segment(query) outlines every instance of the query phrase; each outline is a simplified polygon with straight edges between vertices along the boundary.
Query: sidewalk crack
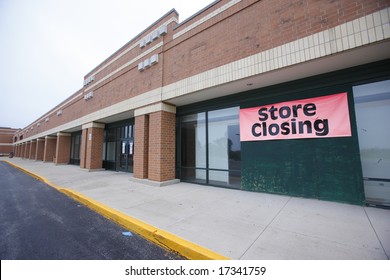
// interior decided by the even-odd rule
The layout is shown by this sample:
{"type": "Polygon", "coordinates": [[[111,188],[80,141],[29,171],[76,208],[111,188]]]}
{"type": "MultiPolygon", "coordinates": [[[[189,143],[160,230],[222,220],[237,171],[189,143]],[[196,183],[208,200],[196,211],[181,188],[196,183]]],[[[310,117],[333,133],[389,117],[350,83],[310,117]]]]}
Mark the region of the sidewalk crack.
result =
{"type": "Polygon", "coordinates": [[[244,252],[239,258],[240,259],[242,259],[245,254],[249,251],[249,249],[253,247],[253,246],[261,236],[269,227],[273,222],[280,214],[286,206],[290,201],[293,198],[291,197],[290,197],[283,206],[273,218],[261,232],[257,237],[248,247],[244,252]]]}
{"type": "Polygon", "coordinates": [[[380,244],[382,249],[388,260],[390,259],[389,256],[386,251],[376,231],[366,210],[366,207],[363,207],[364,211],[373,230],[380,244]]]}

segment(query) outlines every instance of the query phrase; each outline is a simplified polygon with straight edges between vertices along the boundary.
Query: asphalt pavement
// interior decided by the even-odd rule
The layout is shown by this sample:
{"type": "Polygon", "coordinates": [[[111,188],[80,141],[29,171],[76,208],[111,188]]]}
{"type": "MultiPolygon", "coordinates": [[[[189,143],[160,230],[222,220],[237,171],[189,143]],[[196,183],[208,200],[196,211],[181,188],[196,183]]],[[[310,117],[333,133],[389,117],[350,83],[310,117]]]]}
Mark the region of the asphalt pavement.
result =
{"type": "Polygon", "coordinates": [[[93,260],[129,260],[182,259],[178,254],[166,250],[107,219],[49,186],[14,168],[4,162],[0,162],[0,253],[0,260],[78,260],[82,259],[93,260]]]}

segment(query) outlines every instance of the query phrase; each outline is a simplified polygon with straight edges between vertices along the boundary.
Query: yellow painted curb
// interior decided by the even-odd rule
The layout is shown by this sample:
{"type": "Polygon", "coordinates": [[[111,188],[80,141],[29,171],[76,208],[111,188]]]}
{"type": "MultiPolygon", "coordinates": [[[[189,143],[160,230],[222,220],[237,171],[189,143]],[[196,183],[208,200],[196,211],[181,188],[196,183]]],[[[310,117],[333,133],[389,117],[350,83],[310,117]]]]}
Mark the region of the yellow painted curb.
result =
{"type": "Polygon", "coordinates": [[[35,178],[43,182],[97,212],[127,229],[134,232],[159,245],[179,253],[181,255],[186,258],[193,260],[230,260],[228,258],[175,235],[127,215],[90,198],[72,190],[55,185],[46,178],[21,167],[9,161],[3,161],[10,165],[35,178]]]}
{"type": "Polygon", "coordinates": [[[42,176],[30,171],[15,164],[9,161],[5,160],[3,160],[3,161],[17,169],[40,181],[45,183],[59,191],[62,189],[60,186],[58,186],[51,182],[46,178],[42,176]]]}

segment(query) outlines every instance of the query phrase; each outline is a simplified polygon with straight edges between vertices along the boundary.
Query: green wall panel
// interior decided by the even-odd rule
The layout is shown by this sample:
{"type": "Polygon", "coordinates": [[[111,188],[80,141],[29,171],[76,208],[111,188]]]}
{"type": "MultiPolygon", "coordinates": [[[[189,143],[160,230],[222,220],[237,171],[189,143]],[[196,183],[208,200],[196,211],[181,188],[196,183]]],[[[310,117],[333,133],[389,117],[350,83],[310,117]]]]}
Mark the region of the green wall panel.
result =
{"type": "Polygon", "coordinates": [[[360,168],[360,161],[355,141],[352,137],[340,138],[308,139],[242,142],[242,188],[249,191],[264,192],[335,201],[346,202],[354,204],[362,204],[364,200],[364,193],[360,168]]]}

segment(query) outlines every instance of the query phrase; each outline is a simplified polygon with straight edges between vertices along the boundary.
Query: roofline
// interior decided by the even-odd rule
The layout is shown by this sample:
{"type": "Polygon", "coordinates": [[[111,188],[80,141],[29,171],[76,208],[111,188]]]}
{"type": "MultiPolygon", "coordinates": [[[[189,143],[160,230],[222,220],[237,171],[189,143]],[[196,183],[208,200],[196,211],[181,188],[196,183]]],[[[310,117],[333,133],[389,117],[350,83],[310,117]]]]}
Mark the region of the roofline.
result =
{"type": "Polygon", "coordinates": [[[127,47],[137,39],[141,37],[145,32],[164,18],[168,16],[169,14],[174,13],[178,16],[179,16],[179,13],[173,8],[165,14],[155,21],[150,25],[138,34],[125,44],[112,54],[99,64],[86,74],[86,75],[83,76],[86,77],[90,75],[100,67],[106,63],[127,47]]]}
{"type": "Polygon", "coordinates": [[[209,4],[205,7],[194,14],[186,19],[182,22],[181,22],[177,25],[174,28],[174,30],[180,27],[190,21],[197,16],[207,10],[221,1],[222,0],[215,0],[215,1],[209,4]]]}

